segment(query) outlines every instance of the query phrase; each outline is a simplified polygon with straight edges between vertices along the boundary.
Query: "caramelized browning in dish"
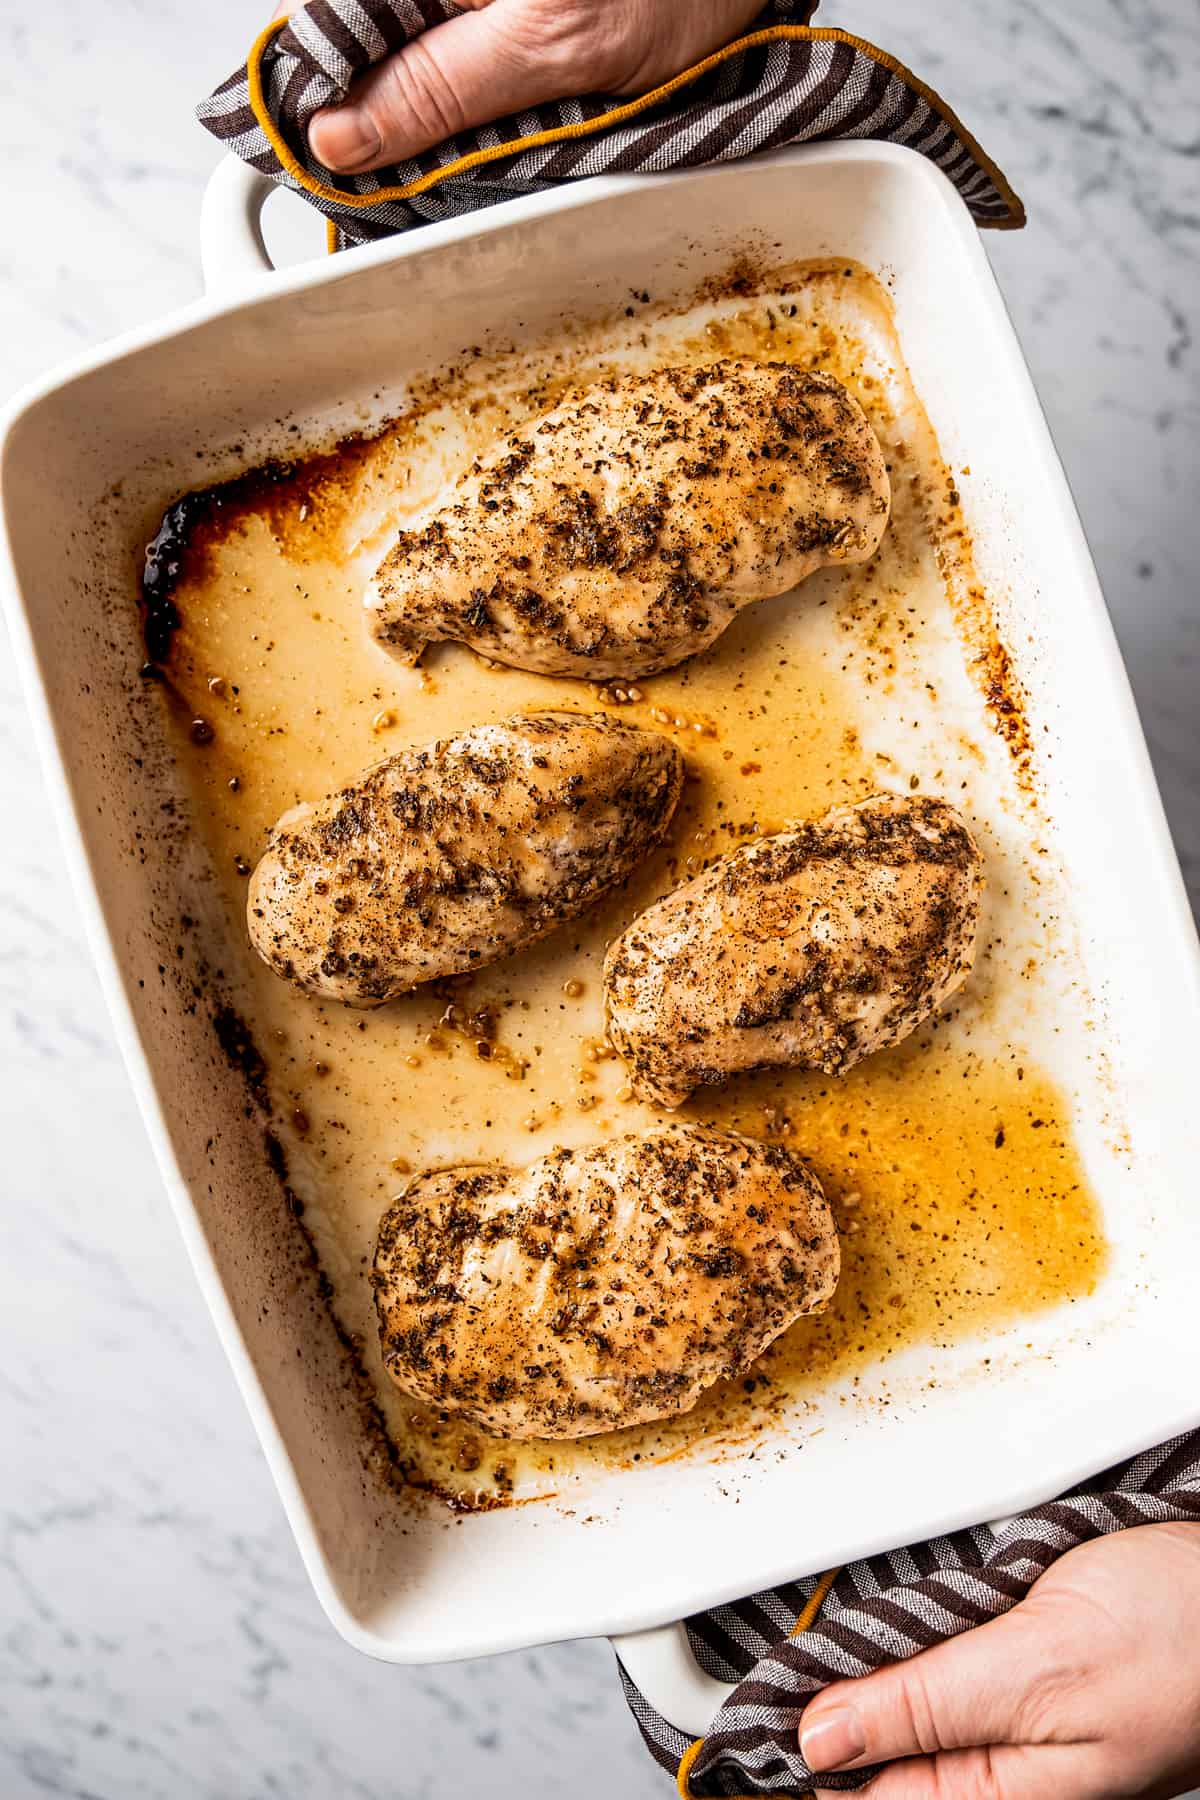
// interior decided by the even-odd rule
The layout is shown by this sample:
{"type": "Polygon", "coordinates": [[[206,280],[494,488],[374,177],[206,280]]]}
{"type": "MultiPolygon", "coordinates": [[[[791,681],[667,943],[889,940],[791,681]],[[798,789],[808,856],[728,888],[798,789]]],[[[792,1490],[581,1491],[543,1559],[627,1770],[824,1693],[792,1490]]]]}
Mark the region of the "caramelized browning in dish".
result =
{"type": "Polygon", "coordinates": [[[385,1368],[401,1388],[507,1438],[572,1438],[685,1413],[714,1381],[738,1375],[791,1323],[823,1305],[834,1291],[840,1265],[837,1234],[819,1182],[799,1157],[785,1148],[697,1125],[668,1125],[585,1149],[556,1151],[525,1169],[458,1167],[421,1175],[394,1203],[381,1224],[373,1273],[385,1368]]]}
{"type": "Polygon", "coordinates": [[[790,1066],[842,1073],[864,1057],[904,1039],[963,984],[973,959],[983,877],[980,852],[959,813],[934,797],[878,795],[852,806],[833,808],[822,820],[739,847],[641,915],[609,948],[604,971],[608,1036],[626,1061],[635,1091],[648,1103],[675,1108],[694,1090],[753,1068],[790,1066]]]}
{"type": "Polygon", "coordinates": [[[452,739],[390,758],[332,798],[294,808],[278,821],[250,883],[248,913],[251,942],[275,972],[312,992],[358,1006],[377,1006],[431,980],[479,969],[574,918],[633,870],[666,833],[682,787],[683,757],[668,739],[608,717],[549,711],[475,727],[452,739]]]}
{"type": "Polygon", "coordinates": [[[468,363],[369,443],[355,442],[199,495],[165,602],[177,609],[159,693],[189,794],[188,829],[208,879],[180,872],[180,963],[147,973],[147,985],[198,980],[189,944],[204,937],[204,993],[237,1009],[252,1106],[287,1160],[286,1231],[300,1210],[345,1340],[357,1346],[389,1438],[388,1465],[407,1493],[433,1491],[463,1509],[529,1501],[557,1491],[566,1506],[604,1470],[694,1460],[790,1455],[841,1410],[916,1404],[980,1334],[1007,1330],[1006,1357],[1029,1356],[1013,1322],[1093,1296],[1111,1267],[1090,1159],[1106,1158],[1102,1066],[1075,1067],[1067,1084],[1048,1009],[1086,1004],[1053,849],[1047,853],[1024,797],[1041,793],[1021,748],[1033,735],[965,525],[975,476],[943,461],[906,367],[885,290],[865,271],[838,263],[790,270],[761,293],[742,285],[715,310],[707,295],[689,315],[624,320],[618,350],[591,333],[563,334],[536,361],[468,363]],[[385,506],[416,526],[457,475],[566,395],[622,366],[709,365],[720,357],[829,371],[863,404],[885,449],[893,485],[890,524],[869,564],[818,571],[798,605],[787,597],[743,610],[714,650],[646,683],[620,713],[682,744],[690,775],[667,839],[607,905],[454,986],[453,1006],[436,983],[372,1012],[311,996],[237,948],[245,928],[246,879],[277,817],[295,803],[351,784],[382,754],[456,736],[468,723],[580,704],[576,685],[486,663],[456,645],[439,648],[419,672],[381,655],[363,628],[361,594],[382,551],[364,540],[385,506]],[[683,1117],[803,1149],[842,1227],[842,1274],[831,1303],[781,1334],[745,1376],[712,1384],[689,1413],[570,1442],[506,1441],[395,1387],[384,1371],[368,1273],[381,1215],[414,1169],[483,1165],[522,1168],[559,1145],[584,1145],[663,1122],[631,1094],[620,1059],[605,1053],[600,971],[606,944],[644,910],[735,845],[915,778],[960,805],[985,849],[989,877],[975,972],[953,1001],[903,1043],[839,1076],[781,1067],[696,1092],[683,1117]]]}
{"type": "Polygon", "coordinates": [[[865,562],[876,549],[887,522],[890,492],[882,449],[862,409],[832,375],[733,359],[697,368],[663,368],[601,381],[535,420],[472,463],[445,501],[423,522],[401,532],[367,592],[376,637],[404,661],[416,662],[428,643],[453,638],[518,669],[597,678],[644,676],[669,668],[710,646],[743,606],[786,591],[825,564],[865,562]]]}

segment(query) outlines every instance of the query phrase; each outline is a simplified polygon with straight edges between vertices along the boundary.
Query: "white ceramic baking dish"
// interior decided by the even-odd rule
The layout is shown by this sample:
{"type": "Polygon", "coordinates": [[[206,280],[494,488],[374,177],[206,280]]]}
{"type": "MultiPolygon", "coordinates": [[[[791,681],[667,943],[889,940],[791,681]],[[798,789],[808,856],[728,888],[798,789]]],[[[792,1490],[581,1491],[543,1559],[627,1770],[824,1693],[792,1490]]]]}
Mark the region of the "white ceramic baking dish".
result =
{"type": "MultiPolygon", "coordinates": [[[[1200,1035],[1200,958],[1147,753],[1076,512],[977,234],[949,184],[918,155],[858,143],[806,149],[731,167],[659,178],[609,178],[522,201],[331,260],[271,273],[257,231],[262,185],[231,164],[215,179],[205,213],[206,299],[78,361],[21,396],[3,423],[3,488],[7,601],[36,729],[118,1035],[189,1248],[321,1601],[343,1637],[370,1654],[402,1662],[463,1657],[577,1635],[643,1633],[692,1610],[852,1557],[1015,1509],[1118,1457],[1200,1421],[1195,1291],[1200,1252],[1193,1058],[1200,1035]],[[1112,1272],[1095,1298],[941,1356],[937,1388],[881,1408],[834,1410],[797,1457],[703,1460],[598,1477],[587,1496],[465,1517],[408,1510],[370,1477],[343,1354],[234,1075],[216,1053],[204,1006],[206,973],[178,922],[180,881],[205,879],[204,862],[177,799],[158,706],[137,684],[136,552],[165,503],[181,490],[235,472],[266,450],[374,416],[379,388],[446,361],[489,328],[501,339],[535,336],[559,318],[618,303],[633,286],[688,292],[750,238],[785,260],[832,254],[862,261],[888,282],[907,359],[949,463],[972,467],[964,498],[979,561],[1028,694],[1039,746],[1045,828],[1070,876],[1073,920],[1094,1000],[1087,1027],[1105,1051],[1112,1106],[1082,1143],[1113,1245],[1112,1272]],[[1105,1129],[1128,1134],[1122,1155],[1098,1142],[1105,1129]]],[[[678,1638],[651,1630],[622,1651],[678,1721],[700,1727],[715,1695],[677,1659],[678,1638]]]]}

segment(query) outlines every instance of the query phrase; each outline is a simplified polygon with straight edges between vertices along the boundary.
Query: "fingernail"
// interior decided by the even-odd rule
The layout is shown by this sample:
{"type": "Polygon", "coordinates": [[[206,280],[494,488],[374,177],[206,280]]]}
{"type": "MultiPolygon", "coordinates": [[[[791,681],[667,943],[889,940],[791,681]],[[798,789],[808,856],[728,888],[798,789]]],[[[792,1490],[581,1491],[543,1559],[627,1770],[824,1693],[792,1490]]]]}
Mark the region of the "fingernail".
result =
{"type": "Polygon", "coordinates": [[[337,107],[324,109],[314,115],[309,127],[309,146],[315,156],[329,168],[344,171],[354,170],[373,160],[380,154],[382,147],[380,136],[365,110],[353,103],[337,107]]]}
{"type": "Polygon", "coordinates": [[[866,1748],[865,1738],[857,1712],[849,1708],[835,1708],[824,1717],[801,1730],[800,1747],[803,1758],[812,1772],[825,1772],[839,1769],[863,1755],[866,1748]]]}

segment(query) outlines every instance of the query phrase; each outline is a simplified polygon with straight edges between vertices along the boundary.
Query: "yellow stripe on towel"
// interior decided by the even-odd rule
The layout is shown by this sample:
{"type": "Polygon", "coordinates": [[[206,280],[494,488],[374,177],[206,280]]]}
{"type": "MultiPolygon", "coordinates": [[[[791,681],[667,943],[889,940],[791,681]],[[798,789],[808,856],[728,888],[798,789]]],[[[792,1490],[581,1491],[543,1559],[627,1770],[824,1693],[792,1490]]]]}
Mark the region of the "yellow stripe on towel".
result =
{"type": "MultiPolygon", "coordinates": [[[[835,1567],[821,1576],[788,1636],[794,1638],[810,1628],[817,1618],[841,1570],[835,1567]]],[[[690,1790],[690,1774],[704,1746],[705,1738],[698,1738],[686,1750],[680,1761],[677,1774],[677,1791],[682,1800],[697,1800],[690,1790]]],[[[729,1800],[753,1800],[753,1796],[732,1796],[729,1800]]],[[[811,1790],[803,1799],[810,1800],[811,1790]]]]}
{"type": "Polygon", "coordinates": [[[840,42],[871,57],[913,88],[956,134],[990,177],[1010,210],[1007,217],[989,222],[998,228],[1018,228],[1026,223],[1024,207],[1003,174],[937,93],[902,64],[866,41],[839,29],[791,25],[771,26],[737,39],[650,92],[615,107],[591,120],[574,122],[472,152],[410,181],[365,193],[349,192],[318,180],[303,167],[286,142],[267,108],[261,74],[262,57],[276,34],[288,23],[286,17],[272,20],[255,41],[247,59],[248,90],[252,110],[282,168],[310,194],[353,210],[364,210],[393,201],[409,199],[454,176],[529,149],[592,135],[634,118],[744,51],[782,40],[840,42]]]}

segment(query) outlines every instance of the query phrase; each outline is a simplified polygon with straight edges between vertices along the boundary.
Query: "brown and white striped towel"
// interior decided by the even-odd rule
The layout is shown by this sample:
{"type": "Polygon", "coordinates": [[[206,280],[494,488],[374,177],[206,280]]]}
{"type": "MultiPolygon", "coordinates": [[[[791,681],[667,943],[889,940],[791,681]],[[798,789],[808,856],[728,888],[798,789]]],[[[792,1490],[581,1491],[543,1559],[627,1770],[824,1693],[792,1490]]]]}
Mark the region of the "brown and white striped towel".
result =
{"type": "MultiPolygon", "coordinates": [[[[812,1778],[798,1750],[797,1732],[804,1706],[817,1691],[836,1680],[862,1675],[999,1616],[1018,1603],[1053,1561],[1082,1542],[1134,1526],[1169,1521],[1200,1521],[1200,1435],[1199,1431],[1167,1443],[1084,1483],[1065,1496],[1010,1519],[998,1532],[983,1526],[849,1565],[832,1577],[811,1577],[699,1615],[687,1622],[692,1649],[703,1669],[717,1679],[737,1683],[705,1739],[695,1744],[652,1709],[622,1669],[626,1696],[651,1753],[690,1796],[808,1794],[812,1778]]],[[[872,1770],[820,1777],[822,1789],[856,1789],[868,1782],[872,1770]]]]}
{"type": "Polygon", "coordinates": [[[354,75],[462,9],[449,0],[314,0],[300,12],[267,28],[242,66],[197,108],[199,120],[228,148],[261,172],[303,194],[328,217],[339,247],[356,244],[585,177],[612,172],[658,172],[735,159],[786,145],[848,137],[904,144],[932,160],[952,180],[979,226],[1014,227],[1024,224],[1024,210],[1003,176],[946,104],[912,73],[874,46],[841,31],[810,27],[817,0],[771,0],[752,30],[662,87],[631,101],[600,95],[549,104],[460,135],[409,161],[366,175],[334,176],[311,156],[306,127],[317,109],[342,100],[354,75]]]}

